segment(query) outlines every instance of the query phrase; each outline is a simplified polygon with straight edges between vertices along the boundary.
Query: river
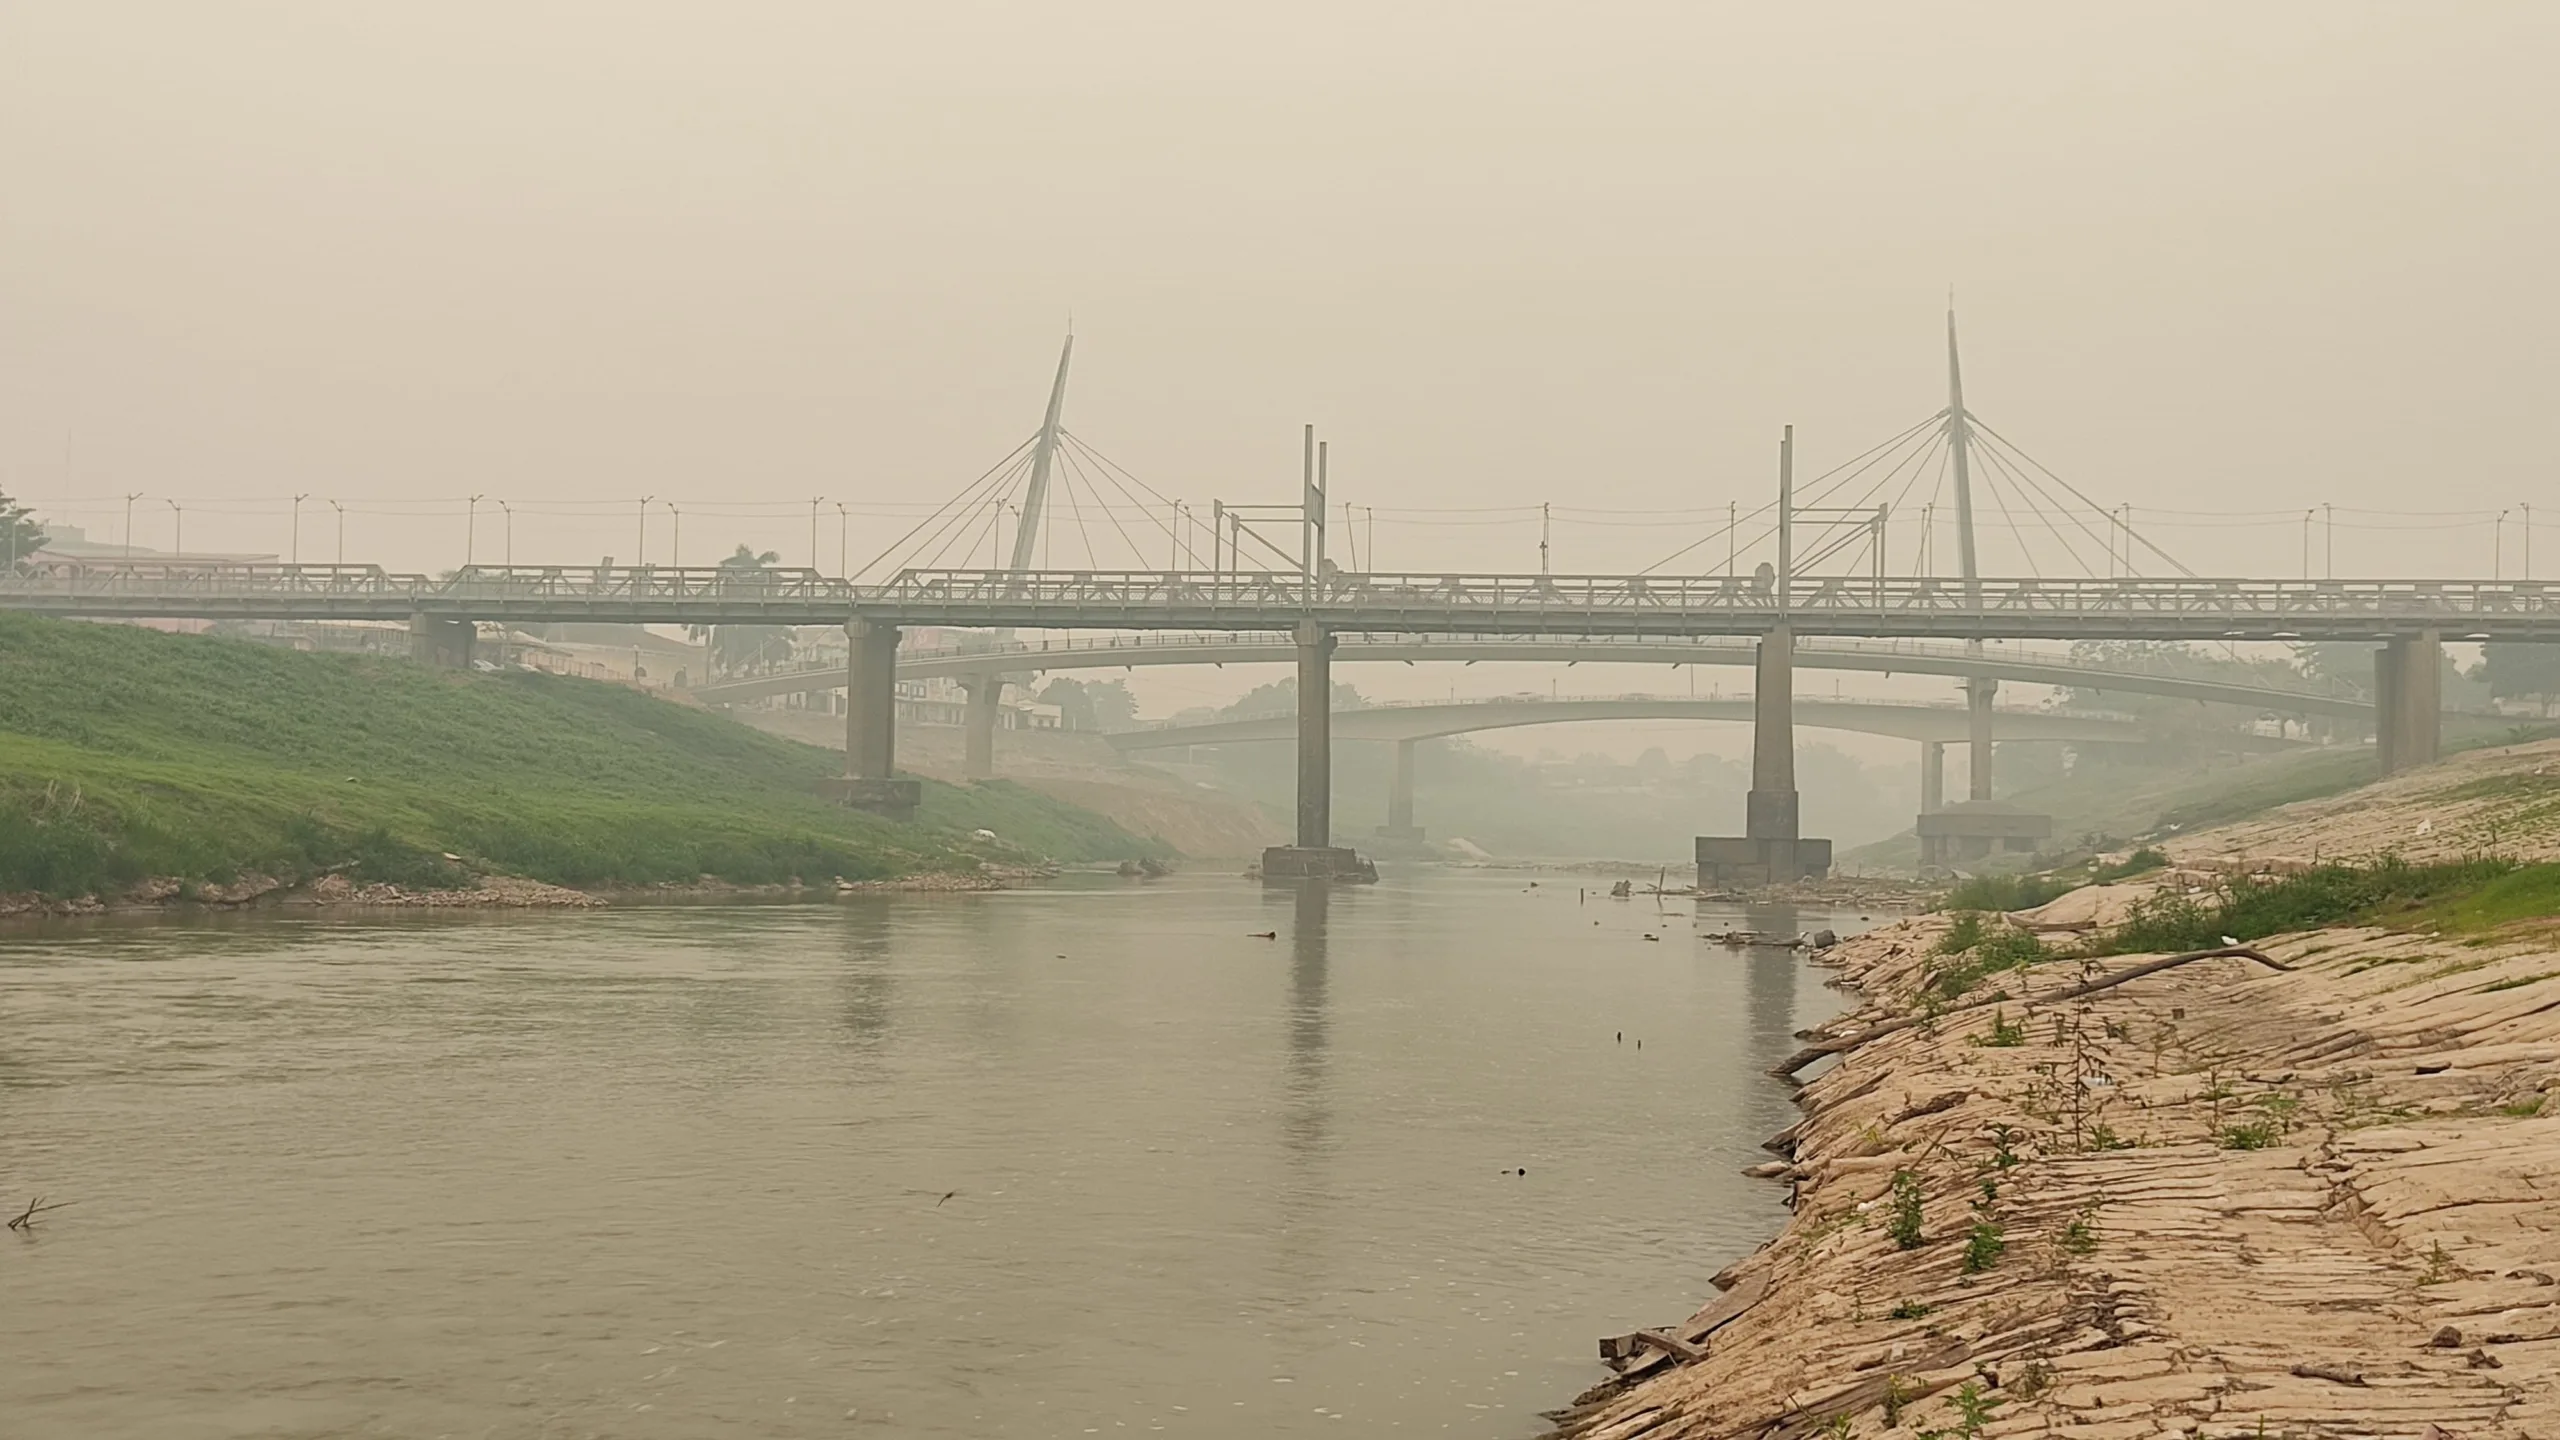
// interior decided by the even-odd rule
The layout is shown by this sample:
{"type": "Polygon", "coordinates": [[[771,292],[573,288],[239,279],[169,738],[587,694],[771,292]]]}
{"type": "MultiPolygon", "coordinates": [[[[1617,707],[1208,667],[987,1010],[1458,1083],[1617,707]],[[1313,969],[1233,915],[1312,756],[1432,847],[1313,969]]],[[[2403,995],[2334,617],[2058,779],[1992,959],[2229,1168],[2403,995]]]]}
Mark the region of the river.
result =
{"type": "Polygon", "coordinates": [[[1738,922],[1792,929],[1799,916],[1578,897],[1577,876],[1422,870],[1326,898],[1203,875],[1146,883],[1085,877],[999,894],[879,896],[826,905],[691,906],[571,913],[64,923],[0,934],[0,1196],[73,1202],[0,1243],[0,1431],[12,1437],[553,1436],[669,1437],[1435,1434],[1518,1438],[1596,1378],[1595,1337],[1685,1315],[1717,1271],[1779,1227],[1777,1190],[1736,1173],[1795,1112],[1766,1069],[1839,1000],[1789,951],[1730,951],[1696,936],[1738,922]]]}

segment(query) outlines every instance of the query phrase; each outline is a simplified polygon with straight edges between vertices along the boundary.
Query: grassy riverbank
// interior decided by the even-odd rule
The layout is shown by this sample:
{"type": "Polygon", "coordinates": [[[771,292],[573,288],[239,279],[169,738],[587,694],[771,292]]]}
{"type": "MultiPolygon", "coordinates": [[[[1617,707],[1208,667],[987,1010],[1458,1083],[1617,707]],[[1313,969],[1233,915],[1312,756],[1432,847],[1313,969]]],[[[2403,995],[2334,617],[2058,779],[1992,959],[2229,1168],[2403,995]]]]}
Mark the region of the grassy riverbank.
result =
{"type": "Polygon", "coordinates": [[[397,660],[311,655],[243,642],[0,614],[0,891],[71,895],[116,893],[153,876],[224,884],[244,873],[296,879],[334,870],[356,879],[425,886],[465,883],[472,873],[503,873],[585,888],[718,880],[744,885],[971,870],[981,859],[1085,861],[1167,853],[1097,815],[1001,781],[964,787],[927,781],[920,821],[904,826],[828,804],[814,792],[840,757],[617,686],[543,675],[438,672],[397,660]],[[969,838],[982,827],[1000,838],[992,845],[969,838]]]}

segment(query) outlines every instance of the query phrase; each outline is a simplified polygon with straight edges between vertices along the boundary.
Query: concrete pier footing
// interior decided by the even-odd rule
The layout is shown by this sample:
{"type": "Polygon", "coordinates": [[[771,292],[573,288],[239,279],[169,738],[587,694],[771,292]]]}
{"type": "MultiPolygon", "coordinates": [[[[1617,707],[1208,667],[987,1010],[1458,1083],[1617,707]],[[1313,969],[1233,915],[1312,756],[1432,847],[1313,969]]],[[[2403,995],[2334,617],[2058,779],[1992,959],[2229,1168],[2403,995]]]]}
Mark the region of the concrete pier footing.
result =
{"type": "Polygon", "coordinates": [[[1320,625],[1308,623],[1297,628],[1297,716],[1296,844],[1266,848],[1259,869],[1265,883],[1368,883],[1377,880],[1375,867],[1351,848],[1332,845],[1330,828],[1331,771],[1330,736],[1330,662],[1336,646],[1336,636],[1320,625]]]}
{"type": "Polygon", "coordinates": [[[467,669],[471,666],[477,627],[474,621],[447,619],[420,614],[412,616],[410,623],[410,656],[417,663],[448,669],[467,669]]]}
{"type": "Polygon", "coordinates": [[[1792,631],[1783,625],[1772,630],[1758,645],[1754,699],[1753,784],[1746,800],[1746,833],[1740,837],[1697,837],[1695,854],[1699,886],[1781,883],[1826,875],[1831,865],[1831,842],[1801,837],[1800,797],[1794,781],[1792,720],[1792,631]]]}
{"type": "Polygon", "coordinates": [[[2387,775],[2435,761],[2441,753],[2442,662],[2438,631],[2393,635],[2375,654],[2375,722],[2380,771],[2387,775]]]}
{"type": "Polygon", "coordinates": [[[972,781],[991,779],[995,773],[995,741],[1001,715],[1001,700],[1006,681],[1002,676],[987,675],[965,678],[960,682],[965,692],[963,778],[972,781]]]}
{"type": "Polygon", "coordinates": [[[848,623],[847,770],[840,783],[827,787],[829,795],[848,805],[901,819],[913,818],[921,799],[921,782],[897,777],[895,770],[895,675],[900,628],[857,618],[848,623]]]}

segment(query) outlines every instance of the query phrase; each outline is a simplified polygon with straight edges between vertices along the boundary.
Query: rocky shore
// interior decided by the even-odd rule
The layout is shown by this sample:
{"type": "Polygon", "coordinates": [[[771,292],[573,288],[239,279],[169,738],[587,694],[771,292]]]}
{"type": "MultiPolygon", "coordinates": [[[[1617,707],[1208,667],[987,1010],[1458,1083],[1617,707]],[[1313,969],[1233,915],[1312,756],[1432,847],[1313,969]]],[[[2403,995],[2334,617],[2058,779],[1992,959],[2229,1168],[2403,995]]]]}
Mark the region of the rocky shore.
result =
{"type": "Polygon", "coordinates": [[[1610,1342],[1625,1372],[1550,1418],[1573,1440],[1929,1436],[2530,1437],[2560,1432],[2560,1104],[2545,1093],[2560,1080],[2560,950],[2548,922],[2458,941],[2379,929],[2323,929],[2196,960],[2065,998],[2159,957],[2049,962],[1943,1000],[1931,980],[1946,916],[1917,916],[1846,942],[1822,957],[1866,1003],[1807,1039],[1844,1042],[1845,1054],[1799,1092],[1803,1120],[1770,1142],[1769,1178],[1790,1188],[1792,1217],[1780,1236],[1716,1278],[1722,1294],[1686,1322],[1610,1342]]]}

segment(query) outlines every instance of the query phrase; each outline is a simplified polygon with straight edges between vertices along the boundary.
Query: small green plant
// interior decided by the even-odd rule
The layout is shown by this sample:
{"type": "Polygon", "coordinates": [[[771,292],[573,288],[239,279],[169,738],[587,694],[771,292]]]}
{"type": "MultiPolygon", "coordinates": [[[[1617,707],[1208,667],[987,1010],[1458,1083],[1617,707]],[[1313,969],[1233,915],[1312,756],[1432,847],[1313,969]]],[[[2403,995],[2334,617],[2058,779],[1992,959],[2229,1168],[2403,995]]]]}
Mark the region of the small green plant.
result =
{"type": "Polygon", "coordinates": [[[1902,1417],[1902,1411],[1912,1398],[1913,1388],[1912,1376],[1900,1374],[1889,1375],[1882,1402],[1882,1417],[1888,1430],[1898,1425],[1902,1417]]]}
{"type": "Polygon", "coordinates": [[[1921,1186],[1917,1177],[1908,1170],[1897,1170],[1892,1177],[1891,1187],[1892,1203],[1888,1228],[1899,1249],[1907,1251],[1919,1248],[1924,1242],[1921,1186]]]}
{"type": "Polygon", "coordinates": [[[2023,1021],[2010,1021],[2005,1015],[2005,1007],[1996,1008],[1989,1031],[1974,1038],[1973,1043],[1979,1046],[1997,1048],[2013,1048],[2023,1045],[2026,1040],[2026,1028],[2023,1021]]]}
{"type": "Polygon", "coordinates": [[[2543,1094],[2537,1093],[2499,1107],[2499,1114],[2516,1118],[2529,1118],[2540,1114],[2546,1098],[2543,1094]]]}
{"type": "Polygon", "coordinates": [[[1854,1433],[1854,1421],[1851,1415],[1844,1413],[1834,1417],[1825,1425],[1822,1434],[1830,1440],[1850,1440],[1854,1433]]]}
{"type": "Polygon", "coordinates": [[[1979,1274],[1991,1269],[2000,1259],[2006,1248],[2002,1229],[1987,1219],[1977,1219],[1969,1231],[1961,1268],[1967,1274],[1979,1274]]]}
{"type": "Polygon", "coordinates": [[[2222,1127],[2217,1140],[2221,1149],[2252,1151],[2265,1149],[2277,1143],[2280,1137],[2279,1123],[2268,1116],[2244,1121],[2236,1121],[2222,1127]]]}
{"type": "Polygon", "coordinates": [[[2257,1097],[2255,1102],[2278,1127],[2281,1133],[2289,1134],[2293,1127],[2294,1118],[2299,1111],[2302,1103],[2298,1096],[2276,1092],[2257,1097]]]}
{"type": "Polygon", "coordinates": [[[2107,1151],[2133,1148],[2131,1142],[2122,1139],[2110,1124],[2097,1122],[2090,1126],[2087,1137],[2087,1148],[2092,1150],[2107,1151]]]}
{"type": "Polygon", "coordinates": [[[1907,1321],[1921,1319],[1932,1313],[1933,1307],[1925,1302],[1914,1300],[1904,1300],[1895,1305],[1888,1313],[1891,1319],[1907,1321]]]}
{"type": "Polygon", "coordinates": [[[2013,1167],[2021,1161],[2014,1148],[2015,1131],[2012,1126],[2002,1123],[1991,1126],[1994,1146],[1992,1162],[1995,1168],[2004,1169],[2013,1167]]]}
{"type": "Polygon", "coordinates": [[[2421,1278],[2420,1284],[2435,1284],[2454,1277],[2460,1273],[2451,1256],[2444,1248],[2440,1240],[2431,1241],[2425,1270],[2421,1278]]]}
{"type": "Polygon", "coordinates": [[[1958,1433],[1969,1440],[1981,1434],[1991,1417],[1991,1411],[2003,1402],[1999,1399],[1988,1396],[1979,1381],[1967,1380],[1949,1402],[1949,1408],[1955,1411],[1958,1419],[1958,1433]]]}
{"type": "Polygon", "coordinates": [[[2133,852],[2120,862],[2094,867],[2090,876],[2092,883],[2107,884],[2145,874],[2168,867],[2170,861],[2162,851],[2151,847],[2143,847],[2133,852]]]}
{"type": "Polygon", "coordinates": [[[2086,1255],[2093,1252],[2097,1244],[2097,1235],[2093,1211],[2085,1210],[2065,1223],[2058,1240],[2061,1249],[2072,1255],[2086,1255]]]}

